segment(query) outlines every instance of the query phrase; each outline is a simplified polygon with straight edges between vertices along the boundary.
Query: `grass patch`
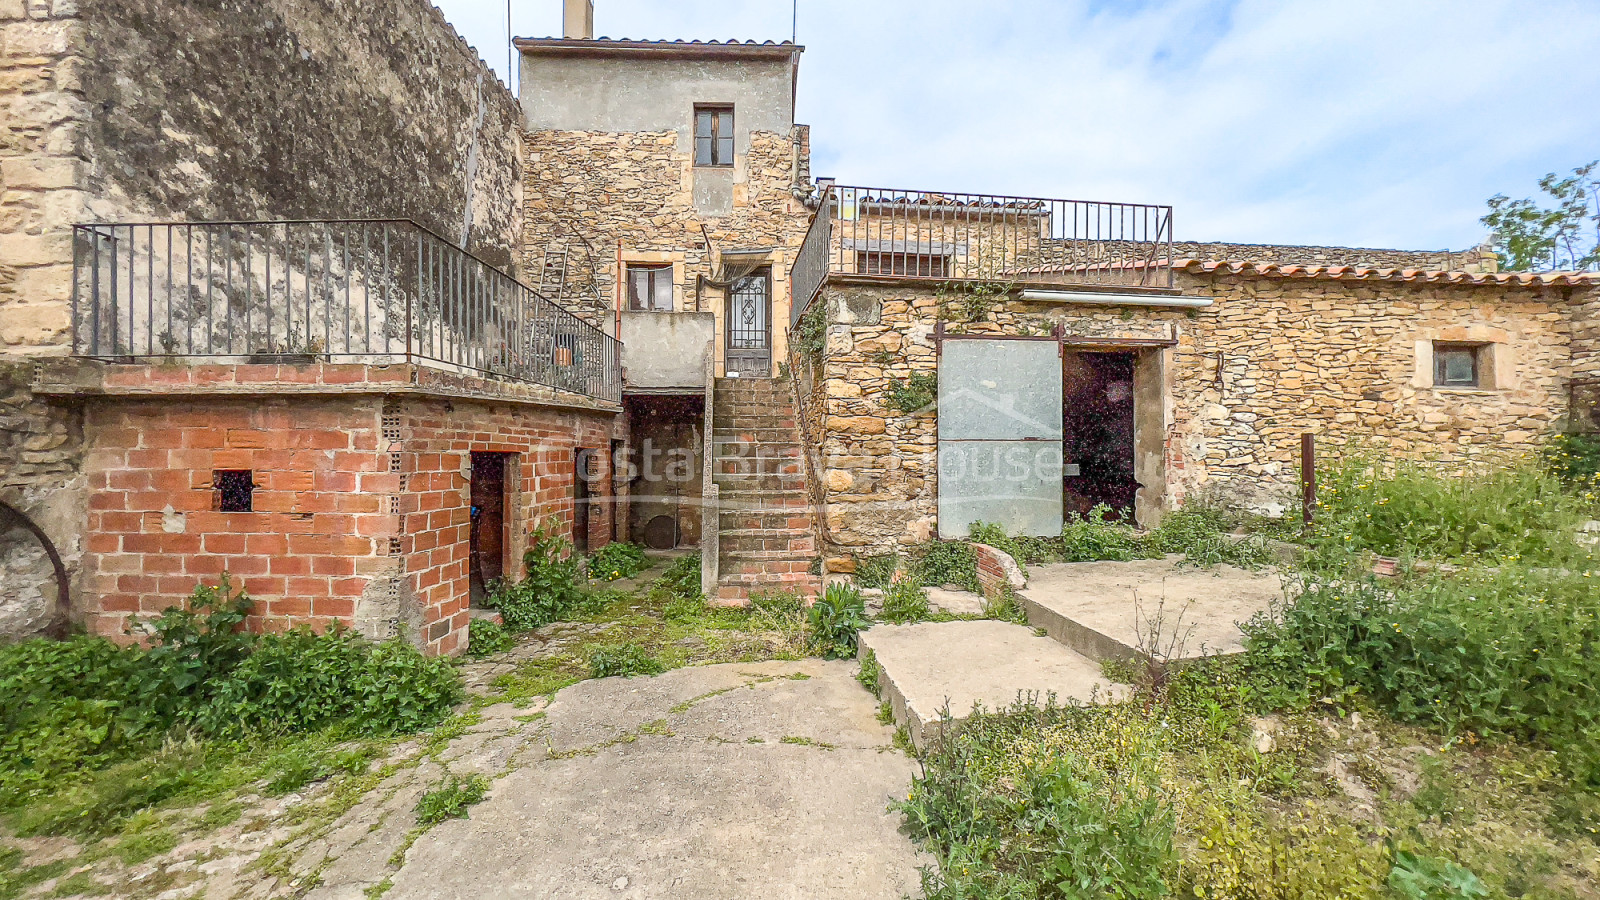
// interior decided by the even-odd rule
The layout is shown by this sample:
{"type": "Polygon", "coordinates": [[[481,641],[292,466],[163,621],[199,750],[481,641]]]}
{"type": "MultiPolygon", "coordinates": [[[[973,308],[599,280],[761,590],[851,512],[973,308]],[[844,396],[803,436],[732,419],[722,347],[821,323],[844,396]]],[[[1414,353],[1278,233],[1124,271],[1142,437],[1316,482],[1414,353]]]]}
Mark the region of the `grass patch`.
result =
{"type": "Polygon", "coordinates": [[[451,775],[434,789],[422,795],[415,807],[418,825],[423,828],[430,828],[448,819],[467,817],[470,807],[483,800],[491,786],[489,779],[482,775],[475,774],[464,778],[451,775]]]}

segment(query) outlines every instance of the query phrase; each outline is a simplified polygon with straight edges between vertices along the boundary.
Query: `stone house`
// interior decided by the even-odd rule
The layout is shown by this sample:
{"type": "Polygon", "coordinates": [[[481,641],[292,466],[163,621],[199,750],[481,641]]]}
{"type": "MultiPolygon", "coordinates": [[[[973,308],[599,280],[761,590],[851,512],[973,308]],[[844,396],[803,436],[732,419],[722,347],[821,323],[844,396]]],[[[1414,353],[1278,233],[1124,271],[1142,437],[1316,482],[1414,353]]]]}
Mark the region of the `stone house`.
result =
{"type": "Polygon", "coordinates": [[[1301,433],[1331,442],[1370,435],[1399,450],[1458,458],[1535,448],[1600,374],[1595,275],[1499,273],[1483,254],[1177,243],[1169,207],[844,187],[811,176],[809,129],[793,121],[799,45],[596,39],[590,0],[567,0],[563,37],[516,40],[523,76],[514,97],[426,0],[223,0],[0,0],[0,541],[0,634],[27,634],[73,622],[113,636],[225,572],[260,601],[253,628],[351,623],[374,637],[403,631],[433,654],[463,649],[470,604],[495,577],[512,576],[531,527],[552,520],[582,550],[616,539],[702,550],[704,588],[725,603],[777,588],[812,593],[865,557],[963,533],[976,518],[1048,534],[1070,513],[1104,502],[1147,524],[1201,491],[1267,510],[1289,502],[1301,433]]]}

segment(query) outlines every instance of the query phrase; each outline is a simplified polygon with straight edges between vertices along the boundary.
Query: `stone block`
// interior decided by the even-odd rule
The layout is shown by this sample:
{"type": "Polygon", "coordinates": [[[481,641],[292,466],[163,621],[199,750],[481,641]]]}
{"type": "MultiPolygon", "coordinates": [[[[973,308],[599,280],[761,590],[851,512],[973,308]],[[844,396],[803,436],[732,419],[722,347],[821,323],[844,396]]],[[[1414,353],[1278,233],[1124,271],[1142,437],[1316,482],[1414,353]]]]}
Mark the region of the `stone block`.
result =
{"type": "Polygon", "coordinates": [[[70,263],[72,259],[71,235],[65,231],[41,235],[0,233],[0,260],[4,260],[6,265],[19,268],[70,263]]]}
{"type": "Polygon", "coordinates": [[[23,157],[0,160],[0,182],[8,191],[65,189],[76,188],[82,178],[82,163],[78,160],[69,158],[23,157]]]}
{"type": "Polygon", "coordinates": [[[70,313],[63,304],[8,304],[0,310],[0,342],[8,346],[34,347],[61,343],[70,328],[70,313]]]}

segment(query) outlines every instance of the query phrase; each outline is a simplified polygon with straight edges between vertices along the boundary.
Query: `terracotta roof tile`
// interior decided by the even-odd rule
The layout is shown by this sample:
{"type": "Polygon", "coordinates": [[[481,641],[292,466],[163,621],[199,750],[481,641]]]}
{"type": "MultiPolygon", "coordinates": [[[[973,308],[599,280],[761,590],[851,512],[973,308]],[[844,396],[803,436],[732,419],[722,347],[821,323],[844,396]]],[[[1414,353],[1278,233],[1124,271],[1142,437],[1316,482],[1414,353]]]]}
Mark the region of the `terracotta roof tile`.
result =
{"type": "Polygon", "coordinates": [[[1532,273],[1526,272],[1476,273],[1405,268],[1363,268],[1348,266],[1323,266],[1283,265],[1243,261],[1188,259],[1176,259],[1173,264],[1173,269],[1193,274],[1254,275],[1269,277],[1362,281],[1413,282],[1464,285],[1490,285],[1528,287],[1587,287],[1600,286],[1600,272],[1562,272],[1532,273]]]}

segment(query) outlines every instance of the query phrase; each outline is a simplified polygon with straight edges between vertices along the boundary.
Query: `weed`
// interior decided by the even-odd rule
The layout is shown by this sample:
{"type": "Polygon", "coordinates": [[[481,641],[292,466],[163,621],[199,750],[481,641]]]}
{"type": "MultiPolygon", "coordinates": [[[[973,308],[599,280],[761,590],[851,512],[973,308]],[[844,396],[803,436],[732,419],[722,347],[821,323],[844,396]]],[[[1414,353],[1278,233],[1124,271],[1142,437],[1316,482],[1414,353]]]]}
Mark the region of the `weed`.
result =
{"type": "Polygon", "coordinates": [[[468,655],[474,658],[481,658],[508,650],[516,645],[516,637],[503,626],[487,619],[474,618],[469,622],[468,643],[468,655]]]}
{"type": "Polygon", "coordinates": [[[975,554],[970,544],[958,541],[933,541],[921,547],[921,554],[912,567],[912,579],[917,584],[936,587],[950,585],[975,593],[982,591],[977,580],[977,567],[975,554]]]}
{"type": "Polygon", "coordinates": [[[791,340],[801,355],[815,359],[821,357],[826,347],[826,341],[828,321],[826,311],[829,299],[825,291],[821,296],[816,297],[797,323],[791,334],[791,340]]]}
{"type": "Polygon", "coordinates": [[[613,542],[606,545],[588,557],[587,566],[589,577],[608,582],[635,576],[648,567],[649,563],[642,547],[626,542],[613,542]]]}
{"type": "Polygon", "coordinates": [[[857,681],[875,696],[879,695],[882,673],[882,669],[873,651],[868,650],[861,657],[858,672],[856,676],[857,681]]]}
{"type": "Polygon", "coordinates": [[[1006,586],[991,596],[985,596],[983,609],[985,618],[1021,625],[1028,625],[1027,614],[1014,592],[1006,586]]]}
{"type": "Polygon", "coordinates": [[[847,584],[837,583],[828,587],[812,606],[808,615],[810,647],[821,656],[832,659],[846,659],[856,654],[858,632],[871,624],[866,618],[864,600],[859,589],[847,584]]]}
{"type": "Polygon", "coordinates": [[[894,580],[900,564],[899,553],[890,553],[883,555],[862,558],[857,561],[855,580],[859,586],[866,588],[887,588],[894,580]]]}
{"type": "Polygon", "coordinates": [[[876,717],[880,724],[887,725],[892,725],[894,721],[893,707],[890,701],[884,700],[879,705],[876,717]]]}
{"type": "Polygon", "coordinates": [[[916,415],[931,411],[937,401],[938,393],[938,383],[937,372],[912,372],[906,380],[890,379],[887,392],[886,407],[907,415],[916,415]]]}
{"type": "Polygon", "coordinates": [[[423,828],[429,828],[450,818],[466,818],[470,807],[483,800],[491,785],[489,779],[482,775],[475,774],[464,778],[451,775],[436,788],[422,795],[415,807],[418,825],[423,828]]]}
{"type": "Polygon", "coordinates": [[[885,593],[882,608],[882,618],[890,623],[903,624],[925,621],[931,617],[932,611],[926,590],[909,579],[901,579],[891,583],[885,593]]]}
{"type": "Polygon", "coordinates": [[[111,888],[93,879],[87,870],[59,879],[53,888],[51,896],[59,898],[89,896],[100,896],[111,892],[111,888]]]}
{"type": "Polygon", "coordinates": [[[178,836],[171,831],[163,830],[151,830],[134,834],[124,838],[115,846],[113,853],[126,865],[136,865],[158,855],[168,852],[177,846],[179,842],[178,836]]]}
{"type": "Polygon", "coordinates": [[[559,522],[547,519],[530,532],[524,561],[525,578],[515,583],[497,585],[485,602],[489,606],[500,611],[506,627],[515,633],[530,630],[579,614],[588,606],[586,593],[583,589],[579,561],[572,555],[570,544],[559,534],[559,522]]]}
{"type": "Polygon", "coordinates": [[[780,743],[790,745],[813,747],[824,750],[831,751],[837,749],[836,745],[801,736],[794,736],[793,735],[780,737],[780,743]]]}
{"type": "Polygon", "coordinates": [[[666,667],[644,647],[634,641],[617,644],[600,645],[590,649],[588,657],[590,678],[629,677],[660,674],[666,667]]]}
{"type": "Polygon", "coordinates": [[[1407,900],[1478,900],[1490,894],[1476,875],[1450,861],[1421,856],[1408,851],[1398,851],[1394,857],[1394,863],[1387,882],[1396,895],[1407,900]]]}

